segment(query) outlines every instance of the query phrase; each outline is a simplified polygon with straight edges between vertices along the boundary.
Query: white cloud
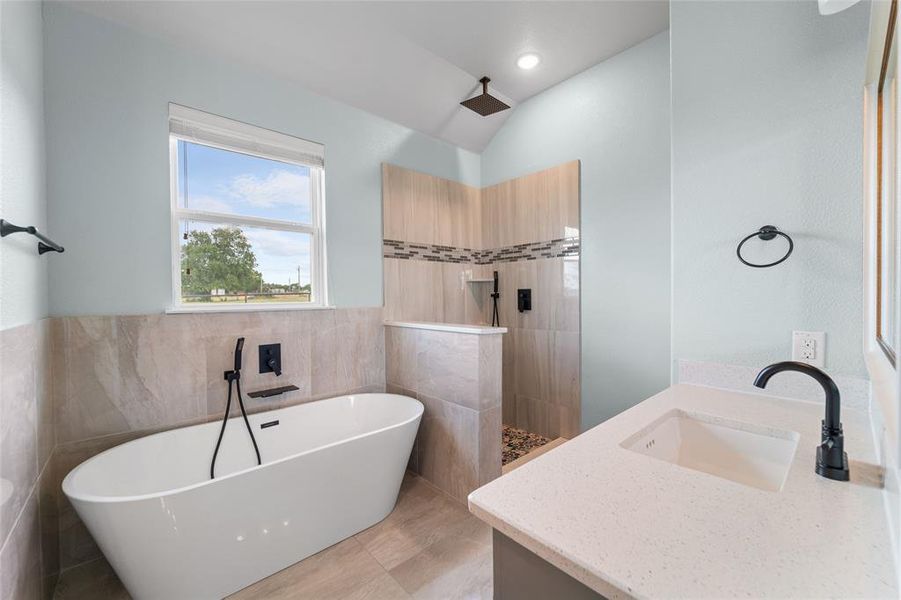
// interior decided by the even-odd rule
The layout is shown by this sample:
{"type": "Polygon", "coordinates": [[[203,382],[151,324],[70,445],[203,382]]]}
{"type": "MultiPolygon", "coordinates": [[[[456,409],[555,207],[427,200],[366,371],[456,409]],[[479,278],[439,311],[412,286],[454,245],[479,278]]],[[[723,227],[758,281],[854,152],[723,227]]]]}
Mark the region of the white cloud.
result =
{"type": "Polygon", "coordinates": [[[264,178],[260,178],[255,175],[249,174],[235,177],[229,185],[227,190],[230,195],[255,207],[270,208],[281,205],[295,206],[308,204],[310,193],[310,177],[301,174],[283,170],[278,170],[270,173],[264,178]]]}
{"type": "Polygon", "coordinates": [[[268,229],[254,229],[246,228],[245,234],[258,254],[262,253],[269,256],[292,257],[303,257],[308,259],[310,253],[309,238],[306,234],[282,232],[268,229]]]}
{"type": "Polygon", "coordinates": [[[234,208],[226,202],[215,197],[206,195],[195,195],[191,194],[189,204],[191,209],[230,214],[235,214],[234,208]]]}
{"type": "Polygon", "coordinates": [[[257,258],[259,269],[263,273],[265,281],[272,283],[281,283],[296,282],[298,277],[298,268],[301,284],[310,283],[310,238],[304,234],[284,232],[266,229],[246,228],[245,233],[252,245],[257,258]]]}

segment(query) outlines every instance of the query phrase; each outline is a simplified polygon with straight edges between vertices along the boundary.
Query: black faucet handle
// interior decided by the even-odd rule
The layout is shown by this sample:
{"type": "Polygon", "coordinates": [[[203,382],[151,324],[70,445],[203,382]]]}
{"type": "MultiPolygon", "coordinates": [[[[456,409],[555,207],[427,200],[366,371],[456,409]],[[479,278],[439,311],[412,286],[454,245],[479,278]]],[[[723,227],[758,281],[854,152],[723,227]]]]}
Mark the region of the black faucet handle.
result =
{"type": "Polygon", "coordinates": [[[276,376],[280,376],[282,373],[279,362],[277,361],[275,357],[270,357],[266,364],[269,368],[274,372],[276,376]]]}

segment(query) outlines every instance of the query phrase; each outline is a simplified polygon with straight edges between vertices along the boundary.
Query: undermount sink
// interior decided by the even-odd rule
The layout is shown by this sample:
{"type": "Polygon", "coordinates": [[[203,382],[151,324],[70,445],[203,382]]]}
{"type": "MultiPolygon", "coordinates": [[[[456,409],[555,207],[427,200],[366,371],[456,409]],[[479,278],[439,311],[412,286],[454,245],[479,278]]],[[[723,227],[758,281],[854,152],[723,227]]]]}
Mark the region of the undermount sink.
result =
{"type": "Polygon", "coordinates": [[[668,412],[624,441],[622,447],[656,459],[767,491],[780,491],[786,479],[800,436],[797,432],[779,430],[703,414],[674,409],[668,412]]]}

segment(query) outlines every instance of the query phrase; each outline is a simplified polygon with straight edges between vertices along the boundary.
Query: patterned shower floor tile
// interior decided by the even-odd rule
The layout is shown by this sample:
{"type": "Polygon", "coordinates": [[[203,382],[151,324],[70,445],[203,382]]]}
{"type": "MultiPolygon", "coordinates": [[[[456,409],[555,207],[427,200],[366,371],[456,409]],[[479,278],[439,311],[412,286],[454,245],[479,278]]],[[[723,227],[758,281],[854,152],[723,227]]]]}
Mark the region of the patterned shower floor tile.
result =
{"type": "Polygon", "coordinates": [[[550,440],[546,437],[523,430],[503,425],[503,440],[502,449],[503,453],[502,464],[505,465],[519,458],[534,449],[547,444],[550,440]]]}

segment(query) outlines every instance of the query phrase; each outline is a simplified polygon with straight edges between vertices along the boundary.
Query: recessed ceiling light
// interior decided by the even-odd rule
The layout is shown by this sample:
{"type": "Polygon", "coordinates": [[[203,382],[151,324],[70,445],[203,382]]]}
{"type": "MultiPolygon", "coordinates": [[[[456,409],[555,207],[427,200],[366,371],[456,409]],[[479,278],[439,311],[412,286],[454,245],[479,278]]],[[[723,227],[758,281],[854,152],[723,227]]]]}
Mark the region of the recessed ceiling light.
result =
{"type": "Polygon", "coordinates": [[[540,62],[540,58],[537,54],[533,53],[524,54],[518,58],[516,63],[518,67],[524,70],[528,70],[532,69],[537,66],[540,62]]]}

